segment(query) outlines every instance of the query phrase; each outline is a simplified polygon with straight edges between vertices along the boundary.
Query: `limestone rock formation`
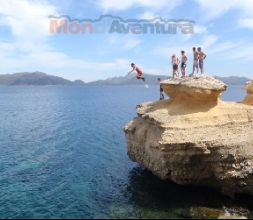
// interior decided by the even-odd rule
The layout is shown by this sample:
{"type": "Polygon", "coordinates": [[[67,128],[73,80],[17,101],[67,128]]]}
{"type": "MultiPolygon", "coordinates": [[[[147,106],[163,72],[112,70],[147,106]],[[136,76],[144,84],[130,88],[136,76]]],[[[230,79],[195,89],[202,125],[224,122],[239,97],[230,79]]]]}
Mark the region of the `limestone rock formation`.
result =
{"type": "Polygon", "coordinates": [[[253,105],[253,81],[250,81],[250,83],[249,81],[245,87],[246,91],[247,91],[247,95],[243,102],[245,104],[249,105],[253,105]]]}
{"type": "Polygon", "coordinates": [[[151,171],[157,176],[164,180],[170,180],[176,183],[186,185],[208,186],[217,188],[230,195],[237,193],[244,193],[253,194],[253,107],[240,103],[231,103],[220,101],[220,94],[226,90],[227,86],[222,82],[211,77],[196,77],[194,78],[188,78],[163,81],[161,84],[165,92],[170,98],[169,100],[141,104],[137,106],[138,117],[137,117],[126,125],[125,130],[128,147],[128,154],[131,159],[139,163],[151,171]]]}

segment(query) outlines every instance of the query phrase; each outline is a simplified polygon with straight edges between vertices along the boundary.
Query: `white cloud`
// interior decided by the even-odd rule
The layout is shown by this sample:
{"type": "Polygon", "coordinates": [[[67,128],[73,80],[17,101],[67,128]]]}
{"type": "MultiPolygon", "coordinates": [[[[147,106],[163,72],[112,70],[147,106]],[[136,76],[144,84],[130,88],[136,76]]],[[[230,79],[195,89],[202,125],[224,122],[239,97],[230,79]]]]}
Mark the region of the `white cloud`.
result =
{"type": "Polygon", "coordinates": [[[200,25],[194,25],[194,34],[203,34],[208,32],[206,31],[208,31],[206,26],[200,25]]]}
{"type": "Polygon", "coordinates": [[[253,44],[242,39],[235,42],[231,41],[220,42],[218,43],[212,44],[212,46],[208,47],[206,51],[209,55],[213,55],[217,58],[221,60],[226,60],[239,62],[240,61],[253,61],[252,50],[253,52],[253,44]]]}
{"type": "Polygon", "coordinates": [[[138,16],[140,20],[141,19],[150,20],[155,18],[160,16],[156,16],[153,12],[145,12],[143,13],[138,16]]]}
{"type": "Polygon", "coordinates": [[[231,52],[232,53],[236,50],[237,50],[238,47],[242,45],[242,42],[235,42],[237,43],[233,42],[227,41],[225,42],[219,43],[215,45],[210,48],[209,47],[208,53],[211,54],[222,54],[231,52]]]}
{"type": "Polygon", "coordinates": [[[137,39],[127,39],[124,44],[123,47],[123,48],[127,50],[131,50],[135,48],[139,45],[140,45],[141,41],[137,39]]]}
{"type": "Polygon", "coordinates": [[[91,61],[83,59],[76,59],[72,58],[65,54],[52,49],[50,50],[43,50],[35,52],[24,54],[23,53],[19,54],[17,52],[17,48],[13,48],[11,44],[6,44],[4,45],[0,44],[0,49],[4,48],[5,49],[0,51],[0,58],[1,62],[0,69],[0,73],[9,73],[27,71],[37,71],[37,70],[64,77],[73,80],[77,79],[81,79],[85,81],[91,81],[99,78],[102,79],[110,77],[108,76],[121,75],[125,75],[129,68],[130,61],[123,59],[118,59],[107,62],[103,62],[91,61]]]}
{"type": "Polygon", "coordinates": [[[239,25],[242,27],[250,29],[253,29],[253,18],[243,18],[245,19],[240,19],[239,21],[239,25]]]}
{"type": "Polygon", "coordinates": [[[171,1],[165,0],[155,0],[157,1],[151,0],[129,0],[125,1],[113,0],[99,0],[98,2],[98,6],[104,10],[106,11],[113,10],[126,10],[132,7],[142,7],[151,8],[156,10],[165,7],[171,10],[181,4],[182,0],[169,0],[171,1]]]}
{"type": "Polygon", "coordinates": [[[243,44],[239,45],[237,49],[229,52],[226,57],[226,59],[234,60],[239,61],[253,61],[252,50],[253,52],[253,44],[251,43],[241,43],[243,44]]]}
{"type": "Polygon", "coordinates": [[[21,0],[23,1],[9,0],[7,1],[1,0],[0,15],[0,21],[1,25],[9,27],[14,37],[16,37],[16,40],[23,41],[39,41],[44,40],[49,34],[49,24],[48,15],[58,14],[56,8],[52,5],[51,5],[44,1],[35,1],[21,0]]]}
{"type": "Polygon", "coordinates": [[[253,6],[253,1],[251,0],[242,0],[244,1],[237,0],[237,2],[236,7],[237,7],[243,11],[245,16],[252,16],[253,6]]]}
{"type": "MultiPolygon", "coordinates": [[[[225,13],[232,8],[236,7],[238,3],[238,0],[223,0],[221,4],[221,1],[219,0],[213,0],[209,1],[203,0],[195,0],[200,6],[203,11],[205,12],[204,17],[206,17],[210,19],[218,17],[223,14],[225,13]]],[[[241,2],[243,2],[242,0],[241,2]]]]}
{"type": "Polygon", "coordinates": [[[130,36],[126,35],[125,36],[121,35],[108,35],[106,39],[106,45],[109,46],[109,50],[111,53],[114,47],[117,51],[128,51],[136,49],[142,43],[141,39],[134,36],[130,36]]]}
{"type": "MultiPolygon", "coordinates": [[[[7,40],[0,42],[0,58],[1,62],[0,69],[0,73],[9,73],[25,71],[34,71],[38,70],[65,77],[73,80],[78,78],[90,81],[99,78],[106,78],[109,76],[116,75],[120,73],[125,74],[129,68],[129,61],[124,59],[118,59],[107,62],[98,62],[75,58],[73,58],[51,46],[50,41],[49,23],[48,16],[58,14],[57,8],[49,3],[48,1],[11,0],[0,0],[0,25],[10,29],[12,36],[7,40]]],[[[137,46],[140,42],[136,39],[129,39],[124,42],[123,48],[130,49],[137,46]]]]}
{"type": "Polygon", "coordinates": [[[195,2],[197,2],[204,13],[203,16],[204,17],[207,19],[213,19],[221,16],[231,10],[240,10],[243,14],[241,15],[246,16],[252,16],[253,6],[253,1],[251,0],[221,0],[223,1],[217,0],[213,0],[209,1],[205,0],[195,0],[195,2]]]}
{"type": "Polygon", "coordinates": [[[212,34],[204,36],[203,40],[200,46],[204,48],[205,49],[207,49],[214,45],[218,40],[218,36],[212,34]]]}
{"type": "MultiPolygon", "coordinates": [[[[71,57],[64,53],[59,51],[50,45],[50,36],[49,31],[48,16],[54,14],[59,14],[58,8],[50,3],[52,1],[40,0],[36,0],[32,1],[28,0],[7,0],[0,0],[0,26],[5,26],[10,28],[12,35],[11,39],[0,42],[0,58],[1,62],[0,69],[0,73],[39,70],[73,79],[79,78],[90,81],[99,78],[105,78],[115,75],[124,75],[129,68],[130,61],[125,59],[112,59],[111,61],[103,62],[90,61],[71,57]]],[[[208,54],[225,55],[226,59],[236,60],[239,59],[252,60],[253,45],[246,42],[220,42],[216,35],[209,34],[207,28],[202,25],[195,25],[195,33],[200,34],[197,39],[193,38],[182,41],[182,37],[177,44],[168,40],[168,44],[164,47],[157,48],[155,51],[160,57],[163,56],[169,59],[172,53],[179,53],[183,48],[190,54],[193,46],[201,46],[206,50],[208,54]],[[171,45],[180,45],[180,47],[175,46],[171,48],[171,45]]],[[[170,1],[164,0],[153,1],[149,0],[130,0],[125,2],[116,0],[97,0],[99,6],[104,10],[125,10],[135,7],[142,7],[145,12],[139,17],[148,19],[162,11],[168,11],[169,12],[180,4],[182,0],[174,0],[170,1]]],[[[252,28],[252,22],[253,0],[248,0],[241,1],[237,0],[223,0],[222,5],[220,0],[205,1],[203,0],[195,0],[209,18],[216,18],[222,15],[231,9],[240,10],[243,16],[239,23],[243,27],[252,28]]],[[[102,54],[108,46],[108,51],[112,52],[127,51],[132,51],[137,48],[140,49],[139,45],[143,43],[140,38],[128,36],[122,37],[123,36],[114,37],[110,36],[109,42],[101,51],[102,54]]],[[[158,70],[149,70],[153,73],[158,70]]]]}
{"type": "Polygon", "coordinates": [[[10,55],[14,52],[15,52],[15,48],[13,44],[8,43],[4,42],[0,42],[0,54],[4,52],[2,51],[4,51],[5,56],[9,56],[10,55]]]}
{"type": "Polygon", "coordinates": [[[192,49],[194,46],[197,47],[201,47],[205,50],[208,50],[214,46],[218,40],[218,36],[210,34],[206,34],[208,35],[204,35],[201,40],[197,41],[196,42],[192,40],[191,42],[187,41],[182,42],[178,42],[178,45],[181,45],[179,46],[171,46],[171,42],[168,42],[168,46],[158,47],[154,49],[154,53],[165,58],[170,58],[172,54],[177,54],[179,55],[181,51],[182,50],[186,51],[187,54],[192,54],[192,49]]]}

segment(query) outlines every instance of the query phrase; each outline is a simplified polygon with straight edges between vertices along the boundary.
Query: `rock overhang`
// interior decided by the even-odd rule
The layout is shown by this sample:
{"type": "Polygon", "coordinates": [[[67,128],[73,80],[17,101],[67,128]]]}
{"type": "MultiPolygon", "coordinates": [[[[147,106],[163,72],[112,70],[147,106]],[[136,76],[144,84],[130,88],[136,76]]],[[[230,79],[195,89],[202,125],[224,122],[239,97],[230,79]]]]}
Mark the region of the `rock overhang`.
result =
{"type": "Polygon", "coordinates": [[[247,95],[243,101],[241,102],[244,104],[253,106],[253,81],[249,81],[244,88],[246,90],[247,94],[247,95]]]}
{"type": "Polygon", "coordinates": [[[184,100],[189,99],[196,102],[208,102],[217,101],[221,93],[227,90],[227,85],[219,80],[216,79],[212,77],[205,76],[202,76],[198,77],[187,77],[180,79],[172,79],[164,81],[161,82],[161,85],[165,93],[172,99],[179,98],[184,100]]]}
{"type": "MultiPolygon", "coordinates": [[[[227,89],[227,85],[220,81],[211,77],[195,77],[191,78],[178,79],[160,82],[166,93],[170,96],[169,100],[141,104],[137,106],[138,117],[132,121],[125,127],[125,131],[128,145],[128,154],[131,159],[141,164],[162,179],[174,181],[179,184],[204,185],[218,188],[223,191],[228,190],[233,193],[246,193],[253,194],[253,167],[247,164],[253,164],[253,136],[251,132],[253,129],[253,107],[242,103],[224,102],[219,99],[220,94],[227,89]],[[198,160],[198,166],[194,166],[198,160]]],[[[251,82],[247,87],[249,95],[251,94],[251,82]]]]}

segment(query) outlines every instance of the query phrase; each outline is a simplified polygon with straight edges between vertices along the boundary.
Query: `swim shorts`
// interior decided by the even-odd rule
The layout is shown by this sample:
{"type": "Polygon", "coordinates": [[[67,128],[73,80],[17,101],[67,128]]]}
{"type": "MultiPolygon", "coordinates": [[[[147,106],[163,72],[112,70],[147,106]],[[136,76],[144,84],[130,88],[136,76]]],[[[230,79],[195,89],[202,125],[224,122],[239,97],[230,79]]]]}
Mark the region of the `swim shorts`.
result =
{"type": "Polygon", "coordinates": [[[177,71],[178,69],[178,65],[176,64],[173,65],[173,70],[177,71]]]}
{"type": "Polygon", "coordinates": [[[202,69],[203,69],[204,65],[204,61],[202,60],[200,60],[199,63],[199,68],[202,69]]]}
{"type": "Polygon", "coordinates": [[[182,69],[187,67],[187,64],[185,63],[181,63],[181,67],[182,69]]]}

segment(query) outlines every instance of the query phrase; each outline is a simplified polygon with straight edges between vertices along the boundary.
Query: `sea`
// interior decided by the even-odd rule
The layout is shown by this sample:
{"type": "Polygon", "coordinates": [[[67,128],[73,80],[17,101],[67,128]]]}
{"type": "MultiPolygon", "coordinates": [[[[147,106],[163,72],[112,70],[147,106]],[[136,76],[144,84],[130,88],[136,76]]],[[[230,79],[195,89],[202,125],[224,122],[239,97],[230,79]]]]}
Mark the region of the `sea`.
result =
{"type": "MultiPolygon", "coordinates": [[[[160,180],[142,167],[128,158],[126,142],[123,130],[126,123],[136,116],[136,105],[140,103],[159,99],[159,86],[150,86],[148,89],[142,86],[18,86],[14,87],[0,87],[0,218],[101,218],[105,219],[112,218],[182,218],[213,217],[222,212],[231,214],[240,212],[252,216],[253,206],[252,197],[241,196],[234,199],[226,197],[211,189],[180,186],[170,182],[160,180]]],[[[230,86],[227,92],[223,94],[222,99],[228,101],[239,101],[244,98],[245,93],[240,86],[230,86]]]]}

